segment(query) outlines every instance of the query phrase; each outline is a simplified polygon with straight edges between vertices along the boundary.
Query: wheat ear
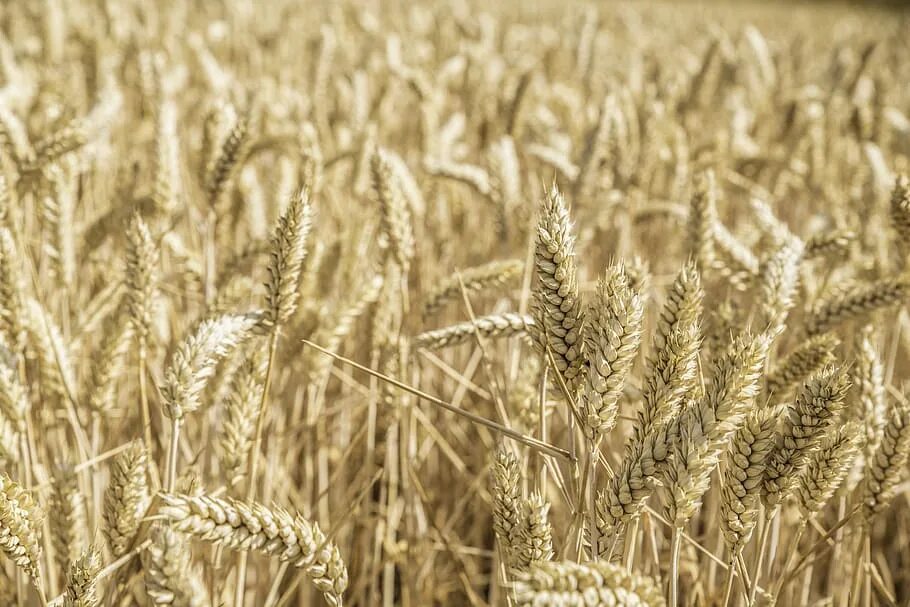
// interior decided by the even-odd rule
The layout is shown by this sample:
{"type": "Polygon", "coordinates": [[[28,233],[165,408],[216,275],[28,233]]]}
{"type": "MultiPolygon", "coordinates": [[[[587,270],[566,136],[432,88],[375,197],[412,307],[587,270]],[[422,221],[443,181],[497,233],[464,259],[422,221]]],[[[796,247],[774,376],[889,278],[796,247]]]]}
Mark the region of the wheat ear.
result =
{"type": "Polygon", "coordinates": [[[838,414],[843,407],[849,384],[846,372],[843,368],[828,367],[813,376],[802,386],[788,412],[788,416],[777,438],[775,447],[767,461],[762,499],[766,507],[773,511],[789,493],[797,474],[804,468],[812,451],[816,449],[819,441],[827,428],[834,424],[838,414]]]}
{"type": "Polygon", "coordinates": [[[66,586],[63,598],[63,607],[100,607],[101,602],[98,596],[97,581],[98,575],[101,569],[101,556],[96,548],[90,547],[68,566],[66,578],[66,586]]]}
{"type": "Polygon", "coordinates": [[[462,283],[467,292],[472,293],[506,285],[520,276],[525,264],[520,260],[505,260],[492,262],[464,270],[455,275],[448,277],[431,289],[424,302],[422,313],[424,317],[431,315],[454,298],[460,297],[462,283]]]}
{"type": "Polygon", "coordinates": [[[337,547],[325,537],[317,524],[279,508],[269,509],[260,504],[202,496],[195,497],[178,494],[163,494],[159,514],[172,523],[175,529],[206,541],[240,551],[258,551],[303,569],[332,607],[340,607],[348,581],[347,570],[337,547]]]}
{"type": "Polygon", "coordinates": [[[37,588],[41,587],[39,568],[39,561],[41,553],[41,526],[43,515],[31,493],[5,475],[0,475],[0,549],[20,568],[30,577],[37,588]]]}
{"type": "Polygon", "coordinates": [[[111,550],[115,557],[121,556],[127,552],[139,527],[149,502],[149,496],[147,476],[147,456],[143,444],[134,441],[128,448],[112,462],[110,481],[104,496],[103,513],[104,521],[103,530],[111,550]]]}
{"type": "Polygon", "coordinates": [[[910,453],[910,404],[904,397],[894,401],[880,439],[878,447],[867,466],[865,483],[863,489],[863,503],[866,517],[870,518],[886,509],[896,493],[897,486],[904,472],[910,453]]]}
{"type": "Polygon", "coordinates": [[[586,431],[591,438],[602,436],[611,430],[615,424],[618,402],[622,392],[626,377],[632,366],[640,344],[643,312],[643,306],[639,297],[629,286],[629,280],[621,266],[614,266],[598,281],[595,299],[590,305],[586,314],[589,324],[585,336],[587,365],[580,404],[586,431]]]}
{"type": "Polygon", "coordinates": [[[532,295],[532,313],[536,327],[533,334],[541,353],[551,352],[556,364],[556,371],[563,374],[570,385],[575,383],[581,371],[583,336],[583,312],[576,277],[575,242],[567,206],[564,197],[554,184],[545,195],[541,204],[536,236],[535,259],[537,282],[532,295]]]}
{"type": "Polygon", "coordinates": [[[518,607],[567,606],[586,606],[637,605],[641,607],[664,607],[666,603],[655,582],[650,578],[628,573],[625,569],[605,561],[595,561],[582,564],[569,561],[541,561],[533,564],[527,572],[519,574],[514,585],[514,597],[518,607]]]}
{"type": "Polygon", "coordinates": [[[192,564],[190,546],[187,537],[159,521],[150,526],[149,535],[151,542],[142,555],[145,589],[152,605],[171,605],[175,607],[203,607],[210,604],[207,591],[192,564]]]}
{"type": "Polygon", "coordinates": [[[513,313],[504,313],[485,316],[439,329],[424,332],[414,337],[413,342],[414,348],[423,348],[429,350],[436,350],[456,346],[472,340],[477,332],[484,338],[501,338],[524,334],[535,329],[536,323],[532,317],[513,313]]]}

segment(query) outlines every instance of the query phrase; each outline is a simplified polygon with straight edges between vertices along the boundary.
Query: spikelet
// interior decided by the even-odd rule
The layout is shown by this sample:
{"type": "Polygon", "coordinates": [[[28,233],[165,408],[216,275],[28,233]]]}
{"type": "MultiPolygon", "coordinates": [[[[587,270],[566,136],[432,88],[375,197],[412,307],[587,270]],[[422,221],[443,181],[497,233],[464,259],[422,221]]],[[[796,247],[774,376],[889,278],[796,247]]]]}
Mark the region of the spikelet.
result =
{"type": "Polygon", "coordinates": [[[550,505],[539,493],[532,493],[522,504],[521,516],[513,548],[512,556],[513,568],[524,572],[533,563],[552,560],[554,554],[553,547],[552,531],[549,521],[549,513],[550,505]]]}
{"type": "Polygon", "coordinates": [[[775,448],[767,460],[762,499],[766,507],[775,508],[787,497],[797,474],[803,469],[809,457],[828,427],[835,423],[838,414],[843,407],[849,383],[845,370],[837,367],[828,367],[814,375],[802,386],[788,412],[788,416],[776,439],[775,448]]]}
{"type": "Polygon", "coordinates": [[[164,382],[161,392],[165,414],[172,419],[181,419],[201,406],[201,395],[215,371],[217,363],[252,335],[253,330],[261,320],[261,314],[250,313],[246,314],[229,314],[203,320],[189,336],[182,342],[173,355],[164,376],[164,382]]]}
{"type": "Polygon", "coordinates": [[[0,475],[0,550],[31,578],[36,587],[40,587],[39,561],[41,553],[41,524],[43,515],[32,495],[21,486],[5,475],[0,475]]]}
{"type": "Polygon", "coordinates": [[[475,339],[475,332],[484,338],[501,338],[524,334],[535,329],[536,325],[534,319],[529,316],[512,313],[503,313],[476,318],[473,322],[469,321],[434,330],[424,332],[414,337],[413,344],[415,349],[423,348],[433,350],[456,346],[475,339]]]}
{"type": "Polygon", "coordinates": [[[514,585],[514,597],[518,607],[589,607],[605,607],[621,605],[647,607],[664,607],[666,603],[656,583],[650,578],[628,573],[624,568],[605,561],[597,561],[581,564],[568,561],[544,561],[533,564],[526,573],[519,574],[514,585]]]}
{"type": "Polygon", "coordinates": [[[66,577],[66,585],[63,600],[63,607],[100,607],[101,603],[98,595],[97,578],[101,568],[101,556],[96,548],[90,547],[68,566],[66,577]]]}
{"type": "Polygon", "coordinates": [[[697,262],[700,269],[704,272],[713,266],[715,257],[714,242],[714,235],[715,227],[719,222],[717,214],[716,201],[717,196],[714,173],[711,169],[696,175],[693,185],[688,222],[688,234],[692,256],[697,262]]]}
{"type": "Polygon", "coordinates": [[[405,198],[402,184],[384,149],[377,148],[370,158],[370,167],[373,186],[380,211],[381,229],[390,253],[406,273],[415,252],[415,243],[410,209],[405,198]]]}
{"type": "Polygon", "coordinates": [[[516,562],[515,552],[519,541],[518,535],[522,521],[522,515],[520,498],[520,470],[518,460],[514,454],[503,446],[497,450],[491,473],[492,481],[492,501],[493,527],[503,554],[503,560],[509,567],[513,567],[516,562]]]}
{"type": "Polygon", "coordinates": [[[255,425],[264,389],[265,358],[259,350],[251,350],[233,375],[224,405],[226,410],[226,418],[220,431],[220,459],[224,474],[229,486],[237,486],[242,480],[246,472],[248,459],[255,432],[255,425]]]}
{"type": "Polygon", "coordinates": [[[312,209],[307,190],[302,190],[292,198],[285,212],[279,219],[272,238],[272,250],[268,267],[269,275],[265,313],[262,320],[262,326],[271,330],[286,323],[295,312],[299,296],[298,291],[303,263],[306,252],[306,244],[312,221],[312,209]]]}
{"type": "Polygon", "coordinates": [[[750,539],[758,517],[765,461],[774,446],[774,433],[779,417],[786,411],[783,405],[752,410],[731,441],[721,485],[721,528],[729,551],[733,554],[738,553],[750,539]]]}
{"type": "Polygon", "coordinates": [[[815,335],[835,329],[842,323],[851,320],[865,319],[873,313],[905,302],[910,294],[910,282],[902,278],[889,278],[852,288],[846,293],[834,295],[820,302],[806,320],[806,330],[809,336],[815,335]]]}
{"type": "Polygon", "coordinates": [[[431,289],[424,301],[423,310],[423,317],[431,315],[452,299],[461,299],[461,284],[467,293],[476,293],[487,289],[505,286],[520,276],[524,267],[524,263],[518,259],[514,260],[495,261],[460,272],[461,282],[458,275],[449,276],[431,289]]]}
{"type": "Polygon", "coordinates": [[[575,241],[565,199],[554,184],[543,198],[537,228],[535,254],[537,282],[532,294],[532,312],[536,327],[533,334],[539,350],[543,355],[549,349],[556,363],[556,371],[563,374],[570,387],[576,383],[582,366],[583,324],[583,312],[576,279],[575,241]]]}
{"type": "Polygon", "coordinates": [[[587,366],[583,389],[579,403],[587,434],[594,439],[610,431],[614,426],[619,401],[627,374],[631,368],[640,345],[643,308],[640,298],[629,286],[629,279],[620,265],[608,269],[604,277],[598,281],[595,301],[591,303],[586,314],[589,323],[585,336],[587,366]]]}
{"type": "Polygon", "coordinates": [[[192,567],[190,545],[187,537],[175,531],[167,525],[157,521],[151,527],[149,533],[151,543],[142,555],[145,589],[152,605],[171,605],[175,607],[203,607],[210,604],[210,600],[200,578],[192,567]]]}
{"type": "Polygon", "coordinates": [[[784,358],[768,375],[766,379],[767,391],[779,399],[785,397],[790,389],[821,369],[835,362],[836,358],[834,352],[840,342],[835,335],[827,333],[812,337],[806,340],[784,358]]]}
{"type": "Polygon", "coordinates": [[[159,251],[146,224],[138,213],[133,216],[127,232],[126,265],[125,279],[127,286],[127,303],[130,315],[130,322],[138,339],[147,340],[154,314],[154,302],[158,276],[159,251]]]}
{"type": "Polygon", "coordinates": [[[348,581],[347,569],[337,546],[327,539],[317,524],[279,508],[269,509],[257,503],[248,504],[234,500],[225,500],[202,495],[194,497],[180,494],[161,494],[162,506],[159,512],[178,531],[211,543],[242,551],[256,551],[274,557],[295,567],[302,568],[331,606],[340,607],[348,581]]]}
{"type": "Polygon", "coordinates": [[[858,452],[858,441],[861,431],[857,424],[848,424],[843,427],[834,429],[821,442],[818,449],[812,453],[806,466],[799,474],[795,487],[797,499],[803,519],[807,519],[821,510],[842,482],[858,452]]]}
{"type": "Polygon", "coordinates": [[[60,569],[65,571],[69,563],[77,560],[88,544],[88,523],[85,499],[79,488],[78,479],[72,467],[64,465],[55,470],[53,489],[50,500],[49,520],[54,552],[60,569]]]}
{"type": "Polygon", "coordinates": [[[893,401],[892,407],[882,433],[879,445],[873,456],[867,465],[863,494],[864,515],[870,518],[886,509],[895,495],[897,486],[901,479],[910,453],[910,404],[904,397],[893,401]]]}
{"type": "Polygon", "coordinates": [[[103,530],[111,550],[115,557],[121,556],[127,552],[139,527],[141,520],[145,513],[149,500],[147,480],[147,459],[144,446],[139,441],[134,441],[127,450],[118,455],[112,464],[109,484],[105,493],[103,513],[104,521],[103,530]]]}

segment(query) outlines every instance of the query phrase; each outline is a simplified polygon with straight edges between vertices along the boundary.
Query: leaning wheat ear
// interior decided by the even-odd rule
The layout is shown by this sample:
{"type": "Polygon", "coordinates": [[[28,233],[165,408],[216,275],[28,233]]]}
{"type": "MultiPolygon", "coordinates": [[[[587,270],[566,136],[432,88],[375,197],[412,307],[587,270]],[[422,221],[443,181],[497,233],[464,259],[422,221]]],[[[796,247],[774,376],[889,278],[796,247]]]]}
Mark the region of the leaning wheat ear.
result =
{"type": "Polygon", "coordinates": [[[805,468],[798,476],[796,484],[796,494],[803,519],[807,519],[821,510],[842,482],[859,450],[860,427],[852,422],[841,428],[837,428],[822,440],[817,451],[812,453],[805,468]]]}
{"type": "Polygon", "coordinates": [[[579,380],[583,359],[582,354],[584,317],[576,277],[575,242],[567,206],[562,195],[555,185],[545,195],[541,205],[536,237],[535,256],[537,283],[532,294],[532,307],[536,328],[533,335],[540,352],[544,354],[549,349],[556,363],[556,371],[562,373],[570,387],[579,380]]]}
{"type": "Polygon", "coordinates": [[[424,317],[431,315],[452,299],[460,297],[462,283],[467,292],[478,292],[493,287],[498,287],[506,285],[521,275],[525,264],[520,260],[505,260],[492,262],[465,270],[456,275],[448,277],[431,289],[424,302],[422,313],[424,317]]]}
{"type": "Polygon", "coordinates": [[[734,340],[727,351],[715,361],[713,377],[705,395],[700,401],[690,401],[689,406],[679,413],[678,434],[671,449],[664,473],[666,490],[664,492],[669,520],[679,529],[683,528],[700,506],[702,498],[708,488],[711,474],[717,465],[722,452],[752,406],[758,391],[758,384],[771,341],[769,335],[762,335],[753,339],[748,336],[734,340]]]}
{"type": "Polygon", "coordinates": [[[347,569],[338,549],[323,533],[317,524],[279,508],[269,509],[260,504],[202,496],[195,497],[178,494],[162,494],[159,514],[172,523],[176,530],[209,542],[240,551],[258,551],[303,569],[332,607],[341,607],[343,594],[348,584],[347,569]]]}
{"type": "Polygon", "coordinates": [[[785,411],[785,407],[781,406],[754,409],[733,437],[729,449],[726,468],[721,483],[721,527],[730,554],[736,554],[749,542],[756,523],[759,511],[762,482],[766,459],[774,447],[774,431],[780,417],[785,411]]]}
{"type": "Polygon", "coordinates": [[[219,361],[251,336],[254,328],[261,322],[262,316],[256,312],[246,314],[230,314],[204,320],[197,327],[176,350],[166,371],[161,392],[166,415],[172,419],[181,419],[201,406],[201,396],[219,361]]]}
{"type": "Polygon", "coordinates": [[[43,515],[32,495],[21,486],[3,474],[0,478],[0,549],[19,567],[30,576],[36,587],[41,588],[41,580],[39,570],[39,561],[41,553],[41,526],[43,515]]]}
{"type": "Polygon", "coordinates": [[[835,335],[827,333],[806,340],[790,353],[776,366],[768,374],[766,381],[767,390],[779,401],[785,397],[790,389],[799,383],[806,380],[810,375],[835,362],[834,351],[840,343],[835,335]]]}
{"type": "Polygon", "coordinates": [[[641,607],[662,607],[666,604],[655,582],[651,578],[630,574],[623,568],[605,561],[595,561],[583,564],[566,561],[543,561],[532,564],[526,573],[519,574],[514,586],[514,597],[518,607],[569,606],[588,606],[637,605],[641,607]]]}
{"type": "Polygon", "coordinates": [[[910,456],[910,402],[902,397],[895,400],[884,428],[876,451],[867,466],[863,497],[865,517],[870,518],[886,509],[896,493],[896,489],[910,456]]]}
{"type": "Polygon", "coordinates": [[[819,303],[806,321],[806,331],[811,336],[832,330],[848,320],[868,318],[874,312],[903,304],[910,292],[910,281],[903,277],[885,279],[852,288],[849,292],[836,295],[819,303]]]}
{"type": "Polygon", "coordinates": [[[429,350],[436,350],[456,346],[472,340],[478,334],[486,338],[503,338],[518,335],[523,335],[528,331],[534,331],[536,327],[535,321],[529,316],[512,313],[503,313],[476,318],[472,321],[464,322],[434,330],[423,332],[414,337],[413,348],[423,348],[429,350]]]}
{"type": "Polygon", "coordinates": [[[845,368],[827,367],[804,384],[789,411],[788,417],[777,439],[776,446],[767,461],[762,499],[768,510],[775,510],[789,494],[797,475],[805,466],[809,457],[827,428],[833,424],[843,406],[849,383],[845,368]]]}

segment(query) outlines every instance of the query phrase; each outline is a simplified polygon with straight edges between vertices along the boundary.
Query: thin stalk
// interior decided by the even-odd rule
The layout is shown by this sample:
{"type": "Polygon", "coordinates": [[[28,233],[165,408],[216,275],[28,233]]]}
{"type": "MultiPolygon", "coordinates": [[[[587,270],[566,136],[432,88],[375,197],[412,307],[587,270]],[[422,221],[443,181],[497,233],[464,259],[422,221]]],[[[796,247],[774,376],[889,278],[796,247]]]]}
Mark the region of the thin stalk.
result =
{"type": "MultiPolygon", "coordinates": [[[[669,605],[672,607],[678,606],[678,589],[679,565],[681,542],[683,531],[682,527],[675,527],[672,532],[671,551],[669,597],[669,605]]],[[[732,588],[733,571],[732,566],[728,572],[728,587],[732,588]]]]}
{"type": "Polygon", "coordinates": [[[763,561],[769,534],[771,527],[771,514],[766,514],[765,519],[758,545],[758,552],[751,585],[748,604],[751,606],[754,605],[762,569],[763,561]]]}
{"type": "Polygon", "coordinates": [[[168,468],[166,478],[166,491],[170,493],[174,491],[176,482],[177,472],[177,466],[179,455],[179,445],[180,419],[175,417],[172,421],[171,428],[170,445],[168,459],[168,468]]]}
{"type": "Polygon", "coordinates": [[[722,607],[728,607],[731,599],[735,578],[735,572],[736,554],[731,559],[731,560],[726,573],[726,577],[725,588],[723,596],[722,607]]]}
{"type": "Polygon", "coordinates": [[[396,380],[347,358],[332,352],[304,338],[301,342],[321,352],[379,379],[417,396],[426,401],[500,433],[524,444],[538,451],[571,460],[571,456],[568,451],[545,442],[525,435],[508,427],[460,408],[418,389],[396,380]]]}
{"type": "Polygon", "coordinates": [[[160,486],[160,481],[157,466],[154,466],[155,458],[151,428],[151,418],[148,398],[147,377],[146,379],[147,367],[147,345],[145,336],[140,336],[139,343],[139,367],[138,371],[139,377],[140,407],[143,427],[143,437],[147,454],[147,458],[150,463],[148,467],[153,486],[156,488],[160,486]]]}
{"type": "Polygon", "coordinates": [[[630,572],[632,571],[636,550],[638,532],[640,520],[638,516],[635,516],[627,526],[626,541],[626,552],[624,558],[624,562],[626,569],[630,572]]]}
{"type": "Polygon", "coordinates": [[[794,535],[789,548],[787,557],[784,562],[784,566],[772,593],[773,599],[773,604],[775,604],[780,596],[786,582],[785,573],[789,571],[798,553],[798,549],[799,543],[807,527],[807,520],[803,519],[800,523],[794,535]]]}

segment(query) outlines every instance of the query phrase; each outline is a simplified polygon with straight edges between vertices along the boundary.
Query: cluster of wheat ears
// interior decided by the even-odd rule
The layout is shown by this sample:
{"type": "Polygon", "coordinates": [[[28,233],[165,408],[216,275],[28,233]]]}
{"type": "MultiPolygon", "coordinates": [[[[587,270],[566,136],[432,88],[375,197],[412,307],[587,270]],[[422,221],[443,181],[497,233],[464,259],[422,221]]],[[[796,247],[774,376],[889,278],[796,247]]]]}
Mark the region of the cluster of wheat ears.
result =
{"type": "Polygon", "coordinates": [[[910,366],[910,23],[906,14],[866,8],[750,5],[526,3],[251,0],[10,0],[0,10],[0,606],[78,607],[531,606],[706,605],[907,605],[910,600],[909,395],[901,386],[910,366]]]}

